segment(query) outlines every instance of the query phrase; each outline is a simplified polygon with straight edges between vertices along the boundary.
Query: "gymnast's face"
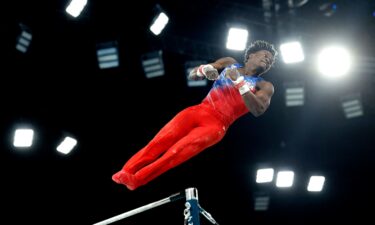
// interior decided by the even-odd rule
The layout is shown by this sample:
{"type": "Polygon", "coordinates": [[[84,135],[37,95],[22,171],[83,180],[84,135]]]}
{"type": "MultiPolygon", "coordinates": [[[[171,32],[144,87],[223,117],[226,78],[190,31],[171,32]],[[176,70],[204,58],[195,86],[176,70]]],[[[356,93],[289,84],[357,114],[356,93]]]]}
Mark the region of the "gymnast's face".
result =
{"type": "Polygon", "coordinates": [[[246,70],[256,74],[261,75],[269,71],[272,66],[274,62],[274,58],[271,52],[270,52],[266,50],[261,50],[254,53],[250,54],[248,59],[246,63],[246,70]]]}

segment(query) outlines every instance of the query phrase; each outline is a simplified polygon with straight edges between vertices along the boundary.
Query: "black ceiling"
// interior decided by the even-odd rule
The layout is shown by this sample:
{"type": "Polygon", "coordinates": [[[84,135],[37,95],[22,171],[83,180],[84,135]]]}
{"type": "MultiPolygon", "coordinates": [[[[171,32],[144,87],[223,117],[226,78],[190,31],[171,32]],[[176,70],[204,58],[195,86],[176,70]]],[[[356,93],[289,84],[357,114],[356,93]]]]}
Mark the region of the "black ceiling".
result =
{"type": "MultiPolygon", "coordinates": [[[[374,167],[374,75],[372,71],[374,24],[372,13],[375,9],[374,1],[310,1],[300,6],[304,1],[187,0],[171,1],[90,1],[80,17],[73,19],[63,11],[69,1],[34,1],[18,0],[5,3],[1,23],[2,74],[0,85],[1,115],[0,119],[1,163],[3,219],[10,224],[36,223],[57,224],[90,224],[163,198],[189,187],[197,187],[201,205],[221,224],[245,223],[258,224],[309,224],[314,222],[337,221],[341,222],[371,219],[369,210],[374,200],[371,186],[374,167]],[[233,24],[240,24],[249,27],[251,39],[267,39],[277,45],[291,36],[297,36],[305,46],[306,60],[301,65],[287,66],[280,60],[265,78],[273,82],[276,90],[269,110],[259,118],[246,115],[233,124],[223,141],[136,191],[131,191],[111,181],[112,174],[120,169],[127,159],[147,143],[168,120],[186,106],[199,103],[211,87],[188,88],[186,84],[185,62],[189,60],[202,60],[211,61],[223,56],[232,56],[242,61],[242,54],[225,50],[226,29],[233,24]],[[333,42],[346,43],[353,49],[357,61],[346,81],[328,81],[321,79],[312,63],[320,45],[333,42]],[[288,167],[296,171],[295,186],[290,190],[278,190],[273,185],[259,185],[254,183],[255,169],[261,163],[267,163],[278,169],[288,167]],[[101,71],[96,60],[96,47],[99,42],[116,41],[119,47],[120,67],[101,71]],[[163,49],[166,75],[148,80],[144,75],[140,60],[143,53],[163,49]],[[35,144],[29,152],[17,152],[11,145],[13,128],[20,123],[31,124],[36,131],[35,144]],[[365,116],[347,121],[340,107],[340,97],[351,92],[361,92],[365,116]],[[306,91],[305,106],[293,108],[286,107],[284,101],[284,81],[304,83],[306,91]],[[159,37],[153,36],[148,29],[156,2],[167,12],[171,22],[159,37]],[[19,24],[25,24],[32,32],[34,38],[26,55],[16,51],[15,44],[20,31],[19,24]],[[308,176],[315,172],[327,176],[324,192],[312,194],[304,191],[308,176]],[[56,153],[55,146],[66,133],[78,138],[78,146],[71,155],[65,156],[56,153]],[[258,192],[270,195],[270,209],[260,213],[253,210],[254,197],[258,192]],[[318,9],[326,3],[337,3],[337,11],[332,16],[324,16],[325,11],[318,9]]],[[[183,224],[183,201],[163,206],[124,220],[117,224],[183,224]]],[[[202,224],[211,224],[202,217],[202,224]]]]}

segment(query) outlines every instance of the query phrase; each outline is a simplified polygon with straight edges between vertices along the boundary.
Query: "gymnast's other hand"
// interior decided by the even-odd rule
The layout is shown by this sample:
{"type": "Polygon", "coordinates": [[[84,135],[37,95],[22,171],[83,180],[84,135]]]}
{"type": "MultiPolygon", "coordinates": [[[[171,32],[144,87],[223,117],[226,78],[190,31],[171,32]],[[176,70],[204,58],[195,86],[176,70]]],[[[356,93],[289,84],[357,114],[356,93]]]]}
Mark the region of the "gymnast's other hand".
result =
{"type": "Polygon", "coordinates": [[[219,76],[218,70],[213,67],[212,65],[208,64],[207,65],[203,65],[199,66],[198,70],[197,71],[197,75],[199,76],[203,76],[203,75],[209,80],[217,80],[219,76]]]}

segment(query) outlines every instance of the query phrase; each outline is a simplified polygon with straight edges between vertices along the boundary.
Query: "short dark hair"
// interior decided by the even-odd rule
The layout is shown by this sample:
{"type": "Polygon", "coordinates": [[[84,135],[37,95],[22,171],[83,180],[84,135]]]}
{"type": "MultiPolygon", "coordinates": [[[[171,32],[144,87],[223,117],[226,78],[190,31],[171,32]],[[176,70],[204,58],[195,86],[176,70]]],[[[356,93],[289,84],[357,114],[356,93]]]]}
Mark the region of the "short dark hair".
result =
{"type": "Polygon", "coordinates": [[[278,54],[277,50],[275,49],[274,45],[266,41],[262,40],[257,40],[253,42],[247,47],[247,48],[245,52],[244,61],[245,62],[247,62],[248,59],[250,54],[263,50],[269,51],[273,56],[274,58],[273,62],[274,61],[275,61],[278,54]]]}

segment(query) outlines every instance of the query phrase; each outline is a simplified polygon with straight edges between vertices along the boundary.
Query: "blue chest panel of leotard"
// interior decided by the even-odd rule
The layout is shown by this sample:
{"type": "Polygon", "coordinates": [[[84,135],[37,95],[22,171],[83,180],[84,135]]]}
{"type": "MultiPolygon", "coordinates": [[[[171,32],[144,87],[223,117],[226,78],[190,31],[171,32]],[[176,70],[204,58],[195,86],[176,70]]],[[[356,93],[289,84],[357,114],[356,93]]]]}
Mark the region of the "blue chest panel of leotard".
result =
{"type": "MultiPolygon", "coordinates": [[[[226,70],[230,68],[242,68],[243,66],[237,63],[227,67],[219,74],[219,79],[215,80],[211,89],[208,94],[202,102],[208,104],[217,111],[224,115],[231,122],[232,122],[239,117],[244,114],[248,111],[238,90],[234,86],[232,81],[228,78],[225,75],[226,70]]],[[[256,76],[243,76],[250,87],[252,92],[255,93],[256,91],[256,84],[264,79],[256,76]]]]}

